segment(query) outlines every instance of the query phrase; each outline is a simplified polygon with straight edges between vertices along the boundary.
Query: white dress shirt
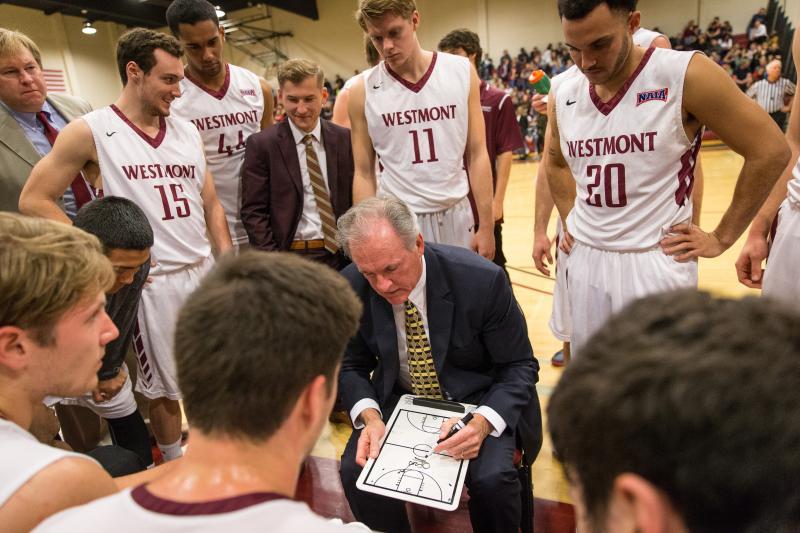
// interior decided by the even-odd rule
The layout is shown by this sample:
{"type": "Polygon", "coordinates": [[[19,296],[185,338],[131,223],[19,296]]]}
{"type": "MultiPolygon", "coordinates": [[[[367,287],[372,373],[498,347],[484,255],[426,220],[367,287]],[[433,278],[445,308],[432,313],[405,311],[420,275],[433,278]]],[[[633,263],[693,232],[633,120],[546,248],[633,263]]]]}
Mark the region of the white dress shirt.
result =
{"type": "MultiPolygon", "coordinates": [[[[408,362],[408,350],[405,325],[405,303],[391,305],[395,322],[399,361],[399,370],[398,381],[401,388],[406,391],[412,391],[411,380],[408,362]]],[[[426,262],[422,256],[422,271],[419,281],[411,292],[408,298],[417,308],[421,315],[425,331],[430,343],[430,335],[428,323],[426,287],[426,262]]],[[[507,425],[500,415],[493,409],[487,406],[479,406],[474,413],[481,414],[492,426],[494,430],[489,434],[497,438],[502,434],[507,425]]],[[[359,417],[366,408],[373,408],[380,412],[377,402],[368,397],[358,401],[351,410],[350,415],[356,429],[362,429],[364,424],[359,417]]]]}
{"type": "MultiPolygon", "coordinates": [[[[323,239],[322,225],[307,167],[306,148],[303,138],[307,135],[293,124],[290,118],[287,118],[296,146],[303,188],[303,208],[294,238],[294,240],[304,240],[323,239]]],[[[330,195],[328,181],[325,149],[322,143],[320,122],[318,119],[316,126],[310,133],[313,137],[312,146],[316,152],[326,189],[330,195]]]]}

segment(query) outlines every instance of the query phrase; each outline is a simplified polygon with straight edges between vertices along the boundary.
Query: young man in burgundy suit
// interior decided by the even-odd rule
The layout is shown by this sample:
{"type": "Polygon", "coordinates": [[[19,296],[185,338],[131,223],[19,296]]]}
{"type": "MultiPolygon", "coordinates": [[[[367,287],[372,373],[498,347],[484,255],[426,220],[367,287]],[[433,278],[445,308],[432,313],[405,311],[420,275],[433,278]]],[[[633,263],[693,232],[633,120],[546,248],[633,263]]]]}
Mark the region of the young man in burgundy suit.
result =
{"type": "Polygon", "coordinates": [[[286,110],[286,120],[251,136],[247,142],[242,173],[242,203],[241,214],[252,248],[269,251],[291,251],[339,270],[348,263],[335,243],[336,220],[350,208],[352,201],[353,160],[349,130],[319,118],[321,109],[329,94],[323,85],[324,73],[318,65],[306,59],[290,59],[280,66],[278,72],[279,96],[286,110]]]}

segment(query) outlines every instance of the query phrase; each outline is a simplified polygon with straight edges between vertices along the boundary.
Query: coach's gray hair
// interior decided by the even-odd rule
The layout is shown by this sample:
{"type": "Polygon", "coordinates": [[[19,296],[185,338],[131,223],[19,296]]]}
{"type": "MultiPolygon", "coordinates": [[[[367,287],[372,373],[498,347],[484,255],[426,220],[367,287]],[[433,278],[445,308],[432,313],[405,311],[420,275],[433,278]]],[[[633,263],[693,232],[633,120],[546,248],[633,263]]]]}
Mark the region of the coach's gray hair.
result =
{"type": "Polygon", "coordinates": [[[420,232],[416,217],[406,203],[394,197],[374,197],[365,200],[353,206],[343,215],[338,220],[337,242],[341,250],[349,257],[351,244],[367,237],[375,226],[374,221],[383,219],[388,222],[403,242],[407,249],[412,250],[420,232]]]}

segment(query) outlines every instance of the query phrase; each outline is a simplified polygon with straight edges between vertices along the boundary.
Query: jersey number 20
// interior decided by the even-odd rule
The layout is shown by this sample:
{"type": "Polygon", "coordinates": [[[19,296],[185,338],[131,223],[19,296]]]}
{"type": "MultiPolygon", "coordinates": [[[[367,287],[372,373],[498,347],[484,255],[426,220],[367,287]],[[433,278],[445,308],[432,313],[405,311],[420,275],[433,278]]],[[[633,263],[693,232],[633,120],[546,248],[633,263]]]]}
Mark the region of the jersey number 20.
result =
{"type": "Polygon", "coordinates": [[[586,201],[590,206],[599,207],[606,207],[617,208],[627,206],[625,165],[617,163],[604,166],[596,165],[589,165],[587,168],[587,174],[589,178],[593,179],[592,183],[588,184],[586,201]],[[603,188],[599,189],[602,181],[603,188]]]}

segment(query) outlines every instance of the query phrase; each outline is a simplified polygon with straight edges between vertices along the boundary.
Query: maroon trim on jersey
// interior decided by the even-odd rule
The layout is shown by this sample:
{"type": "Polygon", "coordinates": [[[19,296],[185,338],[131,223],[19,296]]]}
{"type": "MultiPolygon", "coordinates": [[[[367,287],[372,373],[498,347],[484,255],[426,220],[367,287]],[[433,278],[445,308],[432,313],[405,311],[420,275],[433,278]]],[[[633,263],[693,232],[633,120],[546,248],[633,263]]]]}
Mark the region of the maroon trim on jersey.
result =
{"type": "Polygon", "coordinates": [[[694,173],[697,161],[698,154],[702,143],[703,126],[698,131],[692,144],[686,152],[681,157],[681,167],[677,175],[678,185],[675,194],[675,201],[678,206],[684,206],[687,199],[691,197],[694,183],[694,173]]]}
{"type": "Polygon", "coordinates": [[[143,484],[133,489],[130,494],[133,500],[141,507],[149,511],[162,514],[177,516],[214,515],[235,512],[256,505],[275,500],[290,500],[286,496],[268,492],[255,492],[221,499],[198,502],[181,502],[164,499],[153,494],[143,484]]]}
{"type": "Polygon", "coordinates": [[[166,122],[164,117],[159,117],[159,132],[155,138],[153,138],[148,135],[131,121],[128,118],[122,111],[113,104],[110,107],[119,117],[122,120],[144,140],[154,148],[158,148],[164,139],[166,132],[166,122]]]}
{"type": "Polygon", "coordinates": [[[229,64],[225,64],[226,72],[225,79],[223,84],[219,90],[215,91],[206,86],[191,76],[187,70],[185,73],[186,79],[193,83],[199,88],[218,100],[222,100],[225,96],[230,85],[230,81],[231,77],[229,64]]]}
{"type": "Polygon", "coordinates": [[[594,84],[589,83],[589,88],[590,98],[600,112],[604,115],[609,115],[626,94],[629,89],[645,66],[654,52],[655,48],[648,48],[645,52],[639,64],[633,72],[619,89],[612,99],[604,103],[597,93],[594,84]]]}
{"type": "Polygon", "coordinates": [[[432,73],[437,60],[437,52],[434,51],[430,65],[422,78],[415,83],[411,83],[392,70],[390,66],[384,61],[385,67],[388,73],[407,88],[416,93],[420,92],[426,84],[432,73]]]}

